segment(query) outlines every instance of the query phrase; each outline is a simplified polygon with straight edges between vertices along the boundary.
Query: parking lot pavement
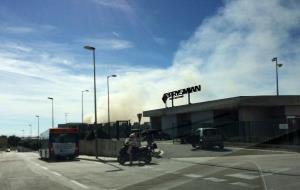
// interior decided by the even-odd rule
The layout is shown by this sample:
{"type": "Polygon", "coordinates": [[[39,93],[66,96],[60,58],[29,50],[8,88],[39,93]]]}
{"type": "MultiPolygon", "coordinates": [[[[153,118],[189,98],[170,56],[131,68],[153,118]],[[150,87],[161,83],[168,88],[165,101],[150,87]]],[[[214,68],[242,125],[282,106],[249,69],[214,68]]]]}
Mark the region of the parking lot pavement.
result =
{"type": "MultiPolygon", "coordinates": [[[[300,173],[300,154],[295,153],[271,151],[260,155],[253,153],[254,150],[243,149],[243,155],[174,157],[174,158],[165,157],[158,159],[154,159],[150,165],[139,165],[136,163],[131,167],[127,165],[120,165],[116,162],[116,158],[110,158],[100,157],[97,161],[94,156],[80,156],[78,160],[74,161],[69,161],[47,162],[39,159],[37,153],[15,153],[17,152],[4,153],[0,155],[0,187],[19,189],[115,189],[193,189],[202,187],[205,189],[262,189],[265,187],[276,189],[292,189],[299,189],[300,173]],[[15,181],[18,185],[14,185],[15,181]]],[[[198,150],[199,155],[204,154],[209,151],[198,150]]],[[[262,152],[265,150],[258,150],[257,151],[262,152]]]]}
{"type": "Polygon", "coordinates": [[[181,144],[177,142],[173,143],[172,141],[158,141],[157,143],[158,147],[164,151],[163,157],[168,158],[172,158],[193,157],[213,157],[228,156],[232,156],[237,155],[235,156],[248,155],[257,155],[274,154],[274,152],[277,154],[286,153],[286,151],[271,150],[257,149],[253,149],[234,147],[224,147],[223,151],[217,148],[215,148],[206,150],[193,148],[190,144],[181,144]]]}
{"type": "Polygon", "coordinates": [[[264,183],[263,179],[259,176],[258,172],[241,171],[229,168],[227,169],[208,166],[202,165],[197,165],[185,168],[176,172],[177,173],[163,175],[157,178],[154,178],[148,181],[145,181],[139,184],[135,184],[123,189],[141,189],[142,186],[144,190],[145,189],[202,189],[238,189],[245,188],[256,189],[260,189],[264,187],[264,183]]]}
{"type": "Polygon", "coordinates": [[[193,163],[193,165],[184,168],[173,173],[168,173],[150,180],[128,186],[124,189],[181,189],[259,189],[300,189],[300,163],[296,160],[300,159],[300,154],[287,153],[285,154],[267,154],[263,155],[241,156],[215,157],[201,157],[179,158],[172,158],[173,161],[193,163]]]}

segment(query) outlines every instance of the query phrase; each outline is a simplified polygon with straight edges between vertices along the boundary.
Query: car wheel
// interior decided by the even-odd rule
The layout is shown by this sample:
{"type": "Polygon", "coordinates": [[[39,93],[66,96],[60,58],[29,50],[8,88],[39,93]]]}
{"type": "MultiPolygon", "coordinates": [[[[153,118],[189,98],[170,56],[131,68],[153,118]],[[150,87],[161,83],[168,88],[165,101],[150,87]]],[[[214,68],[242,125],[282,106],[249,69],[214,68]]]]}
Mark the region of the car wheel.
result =
{"type": "Polygon", "coordinates": [[[219,144],[219,149],[222,150],[224,149],[224,145],[222,143],[220,146],[219,144]]]}

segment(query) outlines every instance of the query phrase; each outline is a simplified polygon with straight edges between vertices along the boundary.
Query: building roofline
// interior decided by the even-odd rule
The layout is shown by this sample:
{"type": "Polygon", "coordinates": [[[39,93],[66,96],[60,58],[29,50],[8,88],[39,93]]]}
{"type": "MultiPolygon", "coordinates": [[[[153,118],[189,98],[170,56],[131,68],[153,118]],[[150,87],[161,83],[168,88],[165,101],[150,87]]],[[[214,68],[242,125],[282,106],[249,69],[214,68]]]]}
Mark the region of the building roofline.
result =
{"type": "Polygon", "coordinates": [[[152,110],[144,111],[143,114],[144,117],[167,115],[197,111],[217,110],[222,109],[232,109],[243,106],[282,106],[287,105],[294,106],[300,106],[300,95],[282,95],[278,96],[274,95],[260,95],[258,96],[243,96],[231,97],[222,99],[212,100],[204,102],[197,102],[199,103],[181,105],[172,107],[156,109],[152,110]]]}

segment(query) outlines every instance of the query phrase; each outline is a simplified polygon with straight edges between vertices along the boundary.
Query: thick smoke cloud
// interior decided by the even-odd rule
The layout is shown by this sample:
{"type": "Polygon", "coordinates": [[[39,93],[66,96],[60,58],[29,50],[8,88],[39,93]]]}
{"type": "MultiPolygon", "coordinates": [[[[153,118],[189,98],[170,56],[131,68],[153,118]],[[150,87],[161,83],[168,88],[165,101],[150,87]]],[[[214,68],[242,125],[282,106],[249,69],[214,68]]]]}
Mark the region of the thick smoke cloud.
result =
{"type": "MultiPolygon", "coordinates": [[[[299,35],[300,23],[300,5],[299,1],[260,0],[262,1],[227,1],[224,7],[219,10],[217,14],[201,23],[192,36],[181,43],[175,55],[171,67],[164,69],[157,69],[145,68],[132,72],[128,71],[114,80],[111,96],[111,121],[129,119],[133,122],[137,120],[136,114],[145,110],[165,107],[160,97],[166,92],[198,84],[202,84],[202,92],[192,95],[192,101],[196,102],[242,95],[270,95],[275,94],[275,65],[271,61],[272,57],[278,57],[279,62],[285,64],[279,71],[281,94],[300,94],[299,78],[300,66],[300,39],[299,35]]],[[[100,96],[99,101],[99,121],[107,121],[107,111],[106,96],[100,96]]],[[[188,100],[184,99],[176,100],[175,105],[185,104],[188,100]]],[[[86,121],[93,122],[93,113],[85,117],[86,121]]]]}

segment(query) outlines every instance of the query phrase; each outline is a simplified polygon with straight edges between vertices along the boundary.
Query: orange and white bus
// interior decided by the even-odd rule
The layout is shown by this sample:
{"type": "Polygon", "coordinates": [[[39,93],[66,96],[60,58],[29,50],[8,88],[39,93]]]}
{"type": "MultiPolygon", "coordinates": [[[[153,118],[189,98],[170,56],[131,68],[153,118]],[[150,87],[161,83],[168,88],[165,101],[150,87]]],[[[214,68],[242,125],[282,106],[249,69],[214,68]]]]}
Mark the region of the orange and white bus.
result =
{"type": "Polygon", "coordinates": [[[39,150],[39,152],[41,159],[49,159],[53,160],[58,158],[73,159],[79,156],[79,138],[78,129],[74,128],[51,128],[41,134],[40,137],[40,141],[41,147],[39,150]]]}

